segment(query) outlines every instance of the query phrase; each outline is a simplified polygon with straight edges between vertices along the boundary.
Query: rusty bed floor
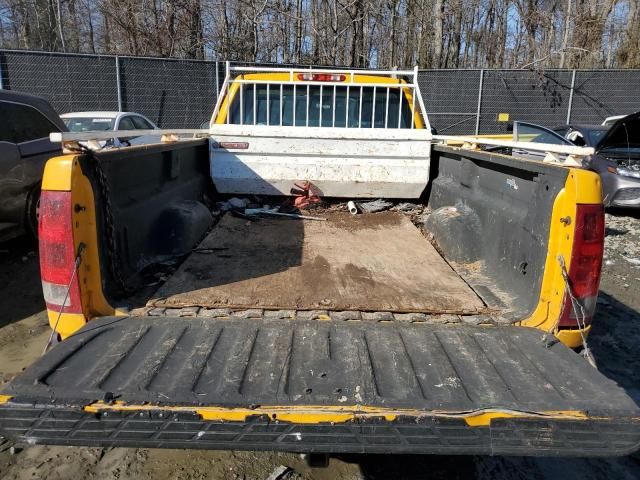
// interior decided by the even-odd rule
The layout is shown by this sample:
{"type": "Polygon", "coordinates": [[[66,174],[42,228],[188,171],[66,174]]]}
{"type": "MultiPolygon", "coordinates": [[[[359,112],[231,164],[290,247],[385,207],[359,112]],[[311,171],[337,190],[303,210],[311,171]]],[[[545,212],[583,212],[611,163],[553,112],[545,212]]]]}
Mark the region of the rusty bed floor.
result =
{"type": "Polygon", "coordinates": [[[226,215],[151,299],[149,305],[173,307],[210,307],[313,310],[317,309],[470,314],[484,310],[484,304],[474,292],[442,258],[435,249],[405,215],[396,211],[353,216],[342,211],[326,214],[327,221],[305,221],[282,218],[263,218],[254,222],[226,215]]]}

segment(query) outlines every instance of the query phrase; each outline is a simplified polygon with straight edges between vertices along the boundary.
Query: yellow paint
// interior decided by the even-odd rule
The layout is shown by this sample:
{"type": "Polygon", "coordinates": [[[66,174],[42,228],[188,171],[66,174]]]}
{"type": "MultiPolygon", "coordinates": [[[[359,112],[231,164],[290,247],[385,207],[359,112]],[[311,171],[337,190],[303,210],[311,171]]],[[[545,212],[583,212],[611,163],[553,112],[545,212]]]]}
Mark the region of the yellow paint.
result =
{"type": "Polygon", "coordinates": [[[83,326],[89,319],[103,315],[112,315],[116,312],[109,304],[103,293],[98,250],[96,211],[92,187],[87,177],[83,174],[78,159],[79,155],[66,155],[50,159],[45,166],[42,185],[42,190],[66,191],[72,191],[72,205],[81,207],[72,209],[72,224],[74,245],[76,252],[82,242],[85,246],[78,272],[82,309],[83,313],[63,313],[58,321],[58,312],[54,310],[47,311],[50,324],[52,328],[57,324],[56,330],[63,339],[68,337],[83,326]]]}
{"type": "Polygon", "coordinates": [[[485,427],[490,425],[493,419],[506,418],[553,418],[566,420],[571,419],[589,419],[583,412],[575,411],[549,411],[538,413],[487,409],[473,412],[426,411],[415,409],[399,409],[351,405],[347,406],[266,406],[253,409],[243,408],[228,408],[211,406],[197,407],[176,406],[130,405],[118,401],[113,404],[107,404],[100,402],[85,406],[84,411],[91,413],[99,413],[107,411],[139,411],[190,412],[196,412],[203,420],[216,421],[234,421],[241,422],[256,416],[266,416],[270,419],[297,424],[342,423],[367,419],[382,418],[389,422],[395,421],[400,417],[431,417],[461,419],[470,427],[485,427]]]}
{"type": "Polygon", "coordinates": [[[277,413],[264,411],[256,413],[250,410],[227,412],[220,410],[213,410],[209,408],[195,410],[204,420],[245,421],[247,417],[254,415],[268,415],[270,419],[275,420],[299,424],[336,423],[344,423],[354,419],[356,414],[348,413],[312,412],[285,412],[277,413]]]}
{"type": "Polygon", "coordinates": [[[47,313],[50,327],[58,333],[63,340],[81,328],[87,323],[87,319],[83,313],[61,313],[59,321],[58,318],[59,312],[55,310],[47,309],[47,313]]]}
{"type": "Polygon", "coordinates": [[[8,403],[11,399],[12,397],[8,395],[0,395],[0,404],[8,403]]]}
{"type": "MultiPolygon", "coordinates": [[[[228,93],[223,100],[216,118],[211,121],[216,124],[222,124],[226,123],[227,115],[230,106],[233,102],[241,84],[234,82],[230,85],[228,93]]],[[[359,75],[357,74],[353,76],[353,83],[361,83],[378,84],[384,87],[405,84],[404,80],[381,76],[369,75],[359,75]]],[[[290,81],[292,77],[287,73],[279,72],[277,73],[263,73],[239,75],[233,80],[245,80],[249,81],[253,80],[277,82],[290,81]]],[[[416,100],[416,108],[414,112],[415,129],[425,129],[424,124],[418,112],[418,106],[416,100]]],[[[410,88],[403,88],[405,100],[408,104],[410,109],[413,110],[413,96],[410,88]]],[[[300,73],[308,73],[303,70],[293,74],[293,81],[305,85],[304,81],[298,80],[297,75],[300,73]]],[[[346,74],[346,78],[344,82],[344,86],[348,86],[352,83],[350,74],[346,74]]]]}
{"type": "MultiPolygon", "coordinates": [[[[473,138],[486,139],[502,140],[506,140],[510,141],[513,140],[513,136],[510,132],[510,134],[493,134],[473,135],[473,138]]],[[[452,146],[460,146],[466,143],[462,140],[446,140],[445,144],[452,146]]]]}
{"type": "Polygon", "coordinates": [[[54,157],[47,161],[45,165],[41,188],[42,190],[61,191],[71,191],[71,181],[72,177],[71,173],[73,166],[75,155],[63,155],[65,156],[54,157]]]}
{"type": "Polygon", "coordinates": [[[369,418],[383,418],[388,421],[394,421],[398,415],[420,416],[425,414],[418,410],[401,410],[381,409],[373,407],[359,406],[334,406],[330,407],[322,406],[282,406],[260,407],[253,409],[246,408],[202,407],[140,405],[128,405],[119,401],[112,404],[106,404],[102,402],[97,402],[84,407],[84,411],[91,413],[98,413],[104,411],[146,411],[195,412],[205,420],[218,421],[244,421],[251,416],[267,416],[269,419],[301,424],[334,423],[342,423],[358,419],[369,418]]]}
{"type": "Polygon", "coordinates": [[[582,337],[586,338],[591,330],[591,325],[589,325],[584,329],[567,329],[559,330],[554,334],[562,343],[571,348],[578,348],[582,346],[583,342],[582,337]]]}
{"type": "Polygon", "coordinates": [[[472,427],[483,426],[489,426],[493,419],[513,418],[526,417],[529,415],[522,413],[491,412],[486,412],[464,417],[465,422],[468,426],[472,427]]]}
{"type": "Polygon", "coordinates": [[[531,413],[521,412],[497,411],[484,411],[470,415],[464,417],[465,423],[469,426],[473,427],[482,426],[490,426],[493,419],[516,418],[537,418],[541,416],[554,418],[573,419],[586,419],[588,418],[584,413],[575,411],[549,411],[545,412],[541,415],[532,415],[531,413]]]}
{"type": "MultiPolygon", "coordinates": [[[[559,255],[563,257],[567,265],[570,265],[575,228],[574,220],[568,226],[559,220],[564,217],[575,219],[577,204],[602,204],[602,198],[600,178],[595,172],[570,167],[564,188],[557,194],[553,207],[545,266],[538,305],[529,317],[520,322],[520,326],[534,327],[546,331],[555,333],[562,342],[571,347],[578,347],[581,343],[580,333],[578,329],[570,330],[557,330],[557,325],[561,312],[565,286],[558,260],[559,255]]],[[[589,327],[583,333],[588,335],[589,327]]]]}
{"type": "Polygon", "coordinates": [[[98,233],[95,201],[92,186],[87,177],[83,173],[77,160],[73,162],[72,177],[72,204],[82,207],[73,209],[73,235],[76,252],[82,242],[85,246],[78,274],[83,308],[83,312],[88,319],[103,315],[115,315],[115,310],[106,299],[103,293],[98,244],[98,233]]]}
{"type": "Polygon", "coordinates": [[[533,142],[536,137],[540,135],[539,134],[533,133],[529,134],[520,134],[516,137],[512,139],[515,141],[524,142],[533,142]]]}
{"type": "Polygon", "coordinates": [[[484,138],[502,140],[512,140],[513,138],[513,134],[511,133],[507,133],[509,134],[487,134],[477,135],[478,138],[484,138]]]}

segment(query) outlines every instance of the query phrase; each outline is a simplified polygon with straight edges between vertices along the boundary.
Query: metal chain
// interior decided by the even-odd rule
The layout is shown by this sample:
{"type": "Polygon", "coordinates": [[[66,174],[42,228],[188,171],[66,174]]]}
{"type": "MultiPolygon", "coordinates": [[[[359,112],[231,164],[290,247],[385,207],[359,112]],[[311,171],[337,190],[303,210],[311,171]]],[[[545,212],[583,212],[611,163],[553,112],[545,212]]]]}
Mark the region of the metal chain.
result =
{"type": "Polygon", "coordinates": [[[114,225],[111,201],[110,187],[105,173],[100,161],[95,155],[93,151],[86,149],[84,151],[90,159],[98,182],[102,199],[101,205],[103,209],[104,219],[104,224],[106,232],[106,256],[109,262],[108,264],[111,274],[122,291],[126,294],[133,293],[134,289],[127,285],[120,269],[120,265],[118,253],[116,229],[114,225]]]}
{"type": "MultiPolygon", "coordinates": [[[[587,341],[583,330],[587,328],[585,317],[584,307],[580,301],[575,296],[572,291],[564,257],[558,255],[558,260],[561,267],[561,272],[565,285],[565,292],[568,296],[571,302],[574,315],[575,315],[579,333],[580,333],[583,346],[583,355],[588,362],[595,368],[597,368],[595,360],[588,346],[587,341]]],[[[555,328],[557,328],[557,323],[555,328]]]]}

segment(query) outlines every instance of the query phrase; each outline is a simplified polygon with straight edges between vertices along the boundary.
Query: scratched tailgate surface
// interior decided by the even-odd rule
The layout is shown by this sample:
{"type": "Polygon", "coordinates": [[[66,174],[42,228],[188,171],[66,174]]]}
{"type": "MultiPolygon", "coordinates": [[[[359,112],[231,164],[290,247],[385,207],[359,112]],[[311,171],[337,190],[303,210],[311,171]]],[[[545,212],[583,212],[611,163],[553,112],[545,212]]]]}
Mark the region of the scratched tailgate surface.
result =
{"type": "Polygon", "coordinates": [[[509,327],[442,326],[421,324],[267,320],[221,320],[190,318],[134,318],[105,318],[91,324],[43,357],[4,389],[3,394],[59,402],[104,399],[107,392],[122,401],[209,405],[298,405],[351,404],[456,411],[496,408],[533,411],[578,410],[594,413],[638,412],[638,408],[622,389],[590,366],[578,355],[559,343],[547,347],[539,330],[509,327]]]}
{"type": "Polygon", "coordinates": [[[375,322],[294,321],[259,319],[218,320],[199,318],[134,317],[99,319],[59,345],[7,385],[0,396],[0,434],[22,443],[99,446],[274,450],[298,452],[373,453],[496,454],[582,456],[624,455],[640,447],[640,410],[623,390],[562,344],[543,342],[541,331],[512,327],[483,327],[375,322]],[[303,412],[347,412],[343,417],[299,415],[303,412]],[[487,416],[487,409],[499,415],[487,416]]]}

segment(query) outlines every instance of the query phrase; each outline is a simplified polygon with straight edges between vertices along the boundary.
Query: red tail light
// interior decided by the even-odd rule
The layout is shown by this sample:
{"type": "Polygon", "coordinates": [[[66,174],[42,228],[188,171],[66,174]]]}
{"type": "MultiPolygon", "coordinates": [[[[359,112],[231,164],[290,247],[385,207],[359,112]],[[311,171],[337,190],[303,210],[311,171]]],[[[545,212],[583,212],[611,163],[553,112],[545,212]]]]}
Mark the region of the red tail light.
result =
{"type": "MultiPolygon", "coordinates": [[[[570,288],[582,307],[585,324],[590,324],[595,310],[599,286],[604,246],[604,209],[602,205],[577,205],[575,232],[571,259],[568,272],[570,288]]],[[[559,326],[573,328],[578,327],[576,315],[570,298],[565,294],[563,309],[560,320],[559,326]]]]}
{"type": "Polygon", "coordinates": [[[40,200],[39,217],[39,248],[41,276],[44,298],[48,309],[59,312],[64,303],[63,313],[82,313],[79,283],[77,273],[74,275],[76,255],[73,239],[72,224],[72,211],[71,192],[42,191],[40,200]],[[67,291],[71,282],[68,297],[67,291]]]}
{"type": "Polygon", "coordinates": [[[308,81],[331,82],[343,82],[347,76],[340,74],[317,74],[305,73],[301,73],[297,75],[298,80],[303,81],[308,81]]]}

